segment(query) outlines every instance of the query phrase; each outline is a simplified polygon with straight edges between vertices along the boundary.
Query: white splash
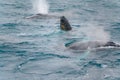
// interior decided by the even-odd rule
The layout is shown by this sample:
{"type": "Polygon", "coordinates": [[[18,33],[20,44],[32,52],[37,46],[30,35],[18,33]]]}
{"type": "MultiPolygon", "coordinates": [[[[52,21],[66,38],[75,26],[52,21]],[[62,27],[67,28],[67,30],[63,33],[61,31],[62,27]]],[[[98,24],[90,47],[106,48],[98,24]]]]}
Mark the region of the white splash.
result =
{"type": "Polygon", "coordinates": [[[49,10],[49,5],[46,0],[35,0],[31,2],[33,3],[33,9],[35,13],[48,14],[49,10]]]}

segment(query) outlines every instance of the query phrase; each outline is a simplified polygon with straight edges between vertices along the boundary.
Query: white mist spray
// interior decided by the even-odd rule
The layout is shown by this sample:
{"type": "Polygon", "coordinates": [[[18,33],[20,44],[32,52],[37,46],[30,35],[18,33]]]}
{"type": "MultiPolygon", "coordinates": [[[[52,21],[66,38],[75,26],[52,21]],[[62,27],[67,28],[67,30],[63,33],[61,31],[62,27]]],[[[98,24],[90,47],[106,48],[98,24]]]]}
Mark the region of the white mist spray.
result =
{"type": "Polygon", "coordinates": [[[31,2],[33,3],[33,9],[35,13],[48,14],[49,10],[49,5],[46,0],[35,0],[31,2]]]}
{"type": "Polygon", "coordinates": [[[104,27],[102,27],[95,25],[88,25],[88,27],[84,27],[82,30],[82,31],[86,36],[87,38],[88,36],[88,40],[96,41],[100,41],[105,42],[110,41],[110,36],[109,32],[105,31],[104,27]]]}

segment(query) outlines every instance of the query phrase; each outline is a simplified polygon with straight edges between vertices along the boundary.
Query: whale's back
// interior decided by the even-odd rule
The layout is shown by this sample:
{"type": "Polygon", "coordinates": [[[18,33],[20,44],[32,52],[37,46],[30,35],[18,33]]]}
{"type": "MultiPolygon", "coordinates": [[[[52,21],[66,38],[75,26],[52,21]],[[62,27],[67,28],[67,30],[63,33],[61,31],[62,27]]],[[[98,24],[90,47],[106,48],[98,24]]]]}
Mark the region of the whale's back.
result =
{"type": "Polygon", "coordinates": [[[84,50],[96,48],[103,46],[105,43],[103,42],[93,41],[89,42],[91,41],[87,42],[83,42],[79,43],[81,42],[74,43],[67,47],[74,50],[84,50]]]}

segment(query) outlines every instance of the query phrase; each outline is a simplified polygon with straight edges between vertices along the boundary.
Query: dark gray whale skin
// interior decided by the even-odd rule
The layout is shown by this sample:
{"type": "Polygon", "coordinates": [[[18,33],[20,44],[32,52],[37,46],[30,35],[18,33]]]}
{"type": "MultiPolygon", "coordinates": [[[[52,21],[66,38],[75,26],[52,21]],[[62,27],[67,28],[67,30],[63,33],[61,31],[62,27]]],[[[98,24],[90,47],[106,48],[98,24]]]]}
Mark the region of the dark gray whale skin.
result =
{"type": "Polygon", "coordinates": [[[25,18],[28,19],[45,19],[56,18],[60,18],[60,17],[55,15],[45,14],[44,14],[39,13],[28,17],[25,18]]]}
{"type": "Polygon", "coordinates": [[[60,20],[60,28],[65,31],[69,31],[73,29],[72,28],[67,19],[63,16],[62,16],[60,20]]]}
{"type": "MultiPolygon", "coordinates": [[[[65,47],[67,47],[74,50],[85,50],[89,48],[91,49],[94,48],[107,47],[109,47],[120,48],[120,44],[116,44],[115,42],[111,41],[106,42],[96,41],[90,41],[86,42],[79,42],[71,44],[67,46],[65,47]]],[[[61,18],[60,16],[60,26],[61,30],[67,31],[71,31],[72,29],[71,24],[70,26],[69,21],[64,17],[66,16],[62,16],[61,18]]]]}

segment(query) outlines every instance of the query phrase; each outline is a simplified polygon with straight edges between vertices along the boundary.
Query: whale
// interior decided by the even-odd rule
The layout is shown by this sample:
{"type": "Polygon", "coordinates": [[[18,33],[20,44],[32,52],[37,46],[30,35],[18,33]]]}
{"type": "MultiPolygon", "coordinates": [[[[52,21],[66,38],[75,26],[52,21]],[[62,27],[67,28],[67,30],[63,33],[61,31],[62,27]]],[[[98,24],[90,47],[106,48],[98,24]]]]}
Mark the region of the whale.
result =
{"type": "Polygon", "coordinates": [[[40,13],[33,15],[25,18],[28,19],[46,19],[57,18],[61,18],[58,16],[50,14],[45,14],[40,13]]]}
{"type": "Polygon", "coordinates": [[[83,50],[94,49],[98,49],[103,48],[101,49],[106,48],[120,48],[120,45],[112,41],[105,42],[99,41],[88,41],[86,42],[76,42],[72,44],[69,44],[69,47],[67,44],[66,47],[70,48],[68,49],[79,50],[83,50]]]}
{"type": "Polygon", "coordinates": [[[72,30],[72,28],[69,22],[65,17],[66,16],[61,16],[60,19],[60,26],[61,30],[68,31],[72,30]]]}
{"type": "MultiPolygon", "coordinates": [[[[100,41],[89,41],[85,42],[79,42],[69,43],[64,46],[70,49],[77,50],[84,50],[91,49],[104,48],[111,48],[109,47],[114,48],[120,48],[120,44],[116,43],[112,41],[106,41],[108,42],[100,41]]],[[[66,31],[71,31],[72,29],[72,28],[69,22],[65,16],[61,16],[60,19],[60,26],[61,30],[66,31]]]]}

